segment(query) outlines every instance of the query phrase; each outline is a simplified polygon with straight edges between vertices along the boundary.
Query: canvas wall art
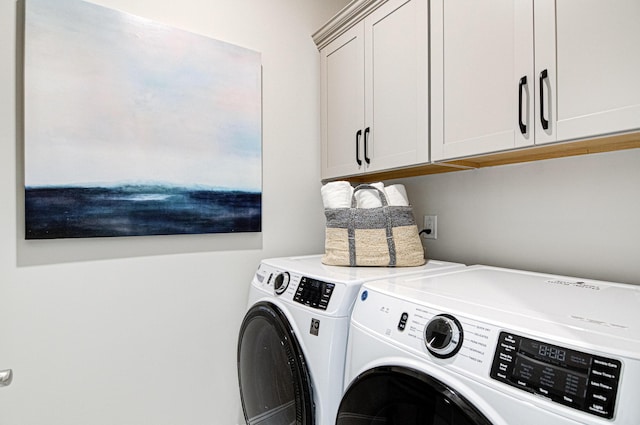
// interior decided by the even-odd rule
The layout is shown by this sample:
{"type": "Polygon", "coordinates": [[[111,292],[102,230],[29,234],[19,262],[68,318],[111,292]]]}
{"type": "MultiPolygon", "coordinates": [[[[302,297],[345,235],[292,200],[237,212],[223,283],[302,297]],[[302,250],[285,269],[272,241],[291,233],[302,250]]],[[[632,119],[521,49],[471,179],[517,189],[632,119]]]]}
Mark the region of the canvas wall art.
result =
{"type": "Polygon", "coordinates": [[[261,124],[261,55],[257,52],[80,0],[26,0],[24,80],[25,156],[25,219],[27,239],[38,239],[243,232],[261,232],[262,167],[261,124]]]}

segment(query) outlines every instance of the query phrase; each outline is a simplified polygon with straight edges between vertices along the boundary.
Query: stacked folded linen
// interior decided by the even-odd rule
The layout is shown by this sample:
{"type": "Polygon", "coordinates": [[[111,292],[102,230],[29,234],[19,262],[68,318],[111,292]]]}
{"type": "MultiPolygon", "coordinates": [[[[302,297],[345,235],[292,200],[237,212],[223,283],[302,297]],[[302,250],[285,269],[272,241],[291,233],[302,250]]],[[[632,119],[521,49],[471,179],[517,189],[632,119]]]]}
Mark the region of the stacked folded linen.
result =
{"type": "MultiPolygon", "coordinates": [[[[355,195],[357,203],[357,208],[374,208],[381,207],[382,203],[379,192],[377,190],[369,189],[363,189],[356,192],[355,195]]],[[[371,183],[370,185],[383,192],[384,192],[384,185],[381,181],[376,183],[371,183]]]]}
{"type": "MultiPolygon", "coordinates": [[[[324,208],[347,208],[351,207],[351,201],[354,190],[348,181],[336,181],[322,185],[321,192],[324,208]]],[[[389,206],[409,206],[408,197],[405,188],[402,184],[396,184],[385,187],[381,181],[370,185],[384,192],[389,206]]],[[[381,207],[382,203],[378,191],[371,189],[363,189],[356,192],[356,206],[359,208],[372,208],[381,207]]]]}
{"type": "Polygon", "coordinates": [[[349,208],[351,205],[351,201],[353,193],[353,189],[349,182],[345,181],[334,181],[326,184],[322,186],[321,191],[324,207],[325,208],[349,208]]]}
{"type": "Polygon", "coordinates": [[[393,184],[395,185],[386,186],[384,190],[389,205],[396,206],[409,206],[409,202],[405,187],[401,184],[393,184]]]}

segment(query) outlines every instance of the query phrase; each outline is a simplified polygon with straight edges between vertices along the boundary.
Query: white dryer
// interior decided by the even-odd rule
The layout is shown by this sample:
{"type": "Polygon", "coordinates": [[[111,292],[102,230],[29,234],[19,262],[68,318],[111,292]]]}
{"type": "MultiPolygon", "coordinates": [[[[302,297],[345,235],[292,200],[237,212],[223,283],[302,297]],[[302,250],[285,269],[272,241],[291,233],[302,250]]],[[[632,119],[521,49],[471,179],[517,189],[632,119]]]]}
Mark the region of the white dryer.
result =
{"type": "Polygon", "coordinates": [[[337,425],[391,424],[416,425],[640,425],[640,286],[635,286],[479,266],[472,267],[435,276],[411,276],[366,283],[362,287],[352,314],[345,373],[346,390],[337,415],[337,425]]]}
{"type": "Polygon", "coordinates": [[[365,281],[414,273],[435,273],[465,267],[459,264],[430,260],[425,266],[406,268],[353,267],[326,266],[321,263],[321,255],[263,260],[255,275],[250,288],[248,308],[239,333],[237,365],[243,413],[247,424],[281,425],[333,425],[343,389],[345,357],[350,314],[361,284],[365,281]]]}

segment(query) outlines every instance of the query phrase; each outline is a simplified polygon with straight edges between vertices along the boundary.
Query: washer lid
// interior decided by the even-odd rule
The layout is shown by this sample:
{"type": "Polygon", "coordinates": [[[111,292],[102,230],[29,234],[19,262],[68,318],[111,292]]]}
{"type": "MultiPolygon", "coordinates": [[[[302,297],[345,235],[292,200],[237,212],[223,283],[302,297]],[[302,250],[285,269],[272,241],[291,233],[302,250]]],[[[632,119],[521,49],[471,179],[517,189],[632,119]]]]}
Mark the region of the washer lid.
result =
{"type": "Polygon", "coordinates": [[[535,334],[544,333],[562,338],[604,348],[608,351],[615,349],[620,352],[635,353],[634,357],[640,357],[640,286],[613,283],[483,266],[473,266],[467,268],[433,276],[409,276],[368,283],[366,289],[382,292],[414,302],[435,306],[448,312],[472,316],[513,329],[527,330],[535,334]]]}

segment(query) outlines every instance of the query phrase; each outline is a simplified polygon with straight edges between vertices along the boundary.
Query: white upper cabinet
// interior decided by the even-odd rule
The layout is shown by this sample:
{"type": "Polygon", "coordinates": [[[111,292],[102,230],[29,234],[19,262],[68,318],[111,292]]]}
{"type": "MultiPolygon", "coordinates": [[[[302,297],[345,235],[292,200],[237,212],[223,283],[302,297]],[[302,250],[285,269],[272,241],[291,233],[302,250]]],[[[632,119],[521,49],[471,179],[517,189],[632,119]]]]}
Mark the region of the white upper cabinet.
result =
{"type": "Polygon", "coordinates": [[[321,51],[321,97],[322,147],[321,151],[322,161],[321,173],[323,178],[354,174],[364,169],[363,135],[364,127],[364,35],[363,25],[357,25],[346,32],[321,51]]]}
{"type": "MultiPolygon", "coordinates": [[[[632,132],[640,133],[640,0],[407,0],[355,0],[314,36],[321,52],[322,148],[322,179],[329,179],[392,170],[434,162],[444,162],[531,147],[557,142],[584,141],[600,138],[603,150],[625,149],[625,140],[602,137],[632,132]]],[[[547,146],[550,155],[562,154],[547,146]]],[[[571,143],[564,152],[571,156],[571,143]]]]}
{"type": "Polygon", "coordinates": [[[588,138],[640,129],[640,80],[637,76],[640,64],[640,0],[620,0],[613,3],[606,0],[527,0],[514,2],[510,0],[435,0],[431,2],[432,56],[432,118],[431,159],[437,161],[512,149],[529,145],[588,138]]]}
{"type": "Polygon", "coordinates": [[[533,113],[534,84],[533,29],[533,0],[516,1],[510,0],[432,0],[431,5],[431,71],[432,115],[431,160],[435,161],[509,149],[534,144],[533,113]]]}
{"type": "Polygon", "coordinates": [[[428,68],[428,26],[427,2],[423,0],[390,0],[365,19],[365,132],[367,127],[371,127],[367,149],[371,161],[367,165],[369,171],[376,171],[414,164],[428,161],[428,119],[429,115],[428,68]]]}
{"type": "MultiPolygon", "coordinates": [[[[348,28],[321,49],[322,164],[321,172],[324,179],[385,170],[428,162],[428,118],[429,114],[428,69],[428,21],[427,2],[420,0],[389,0],[373,10],[368,10],[365,17],[356,23],[350,22],[348,28]]],[[[361,4],[376,4],[376,2],[355,2],[361,4]]]]}
{"type": "Polygon", "coordinates": [[[556,140],[561,141],[584,138],[640,129],[640,0],[631,0],[536,0],[536,48],[535,55],[537,76],[547,68],[556,75],[546,83],[544,89],[552,87],[550,97],[545,100],[545,115],[550,109],[550,119],[556,121],[556,140]]]}

